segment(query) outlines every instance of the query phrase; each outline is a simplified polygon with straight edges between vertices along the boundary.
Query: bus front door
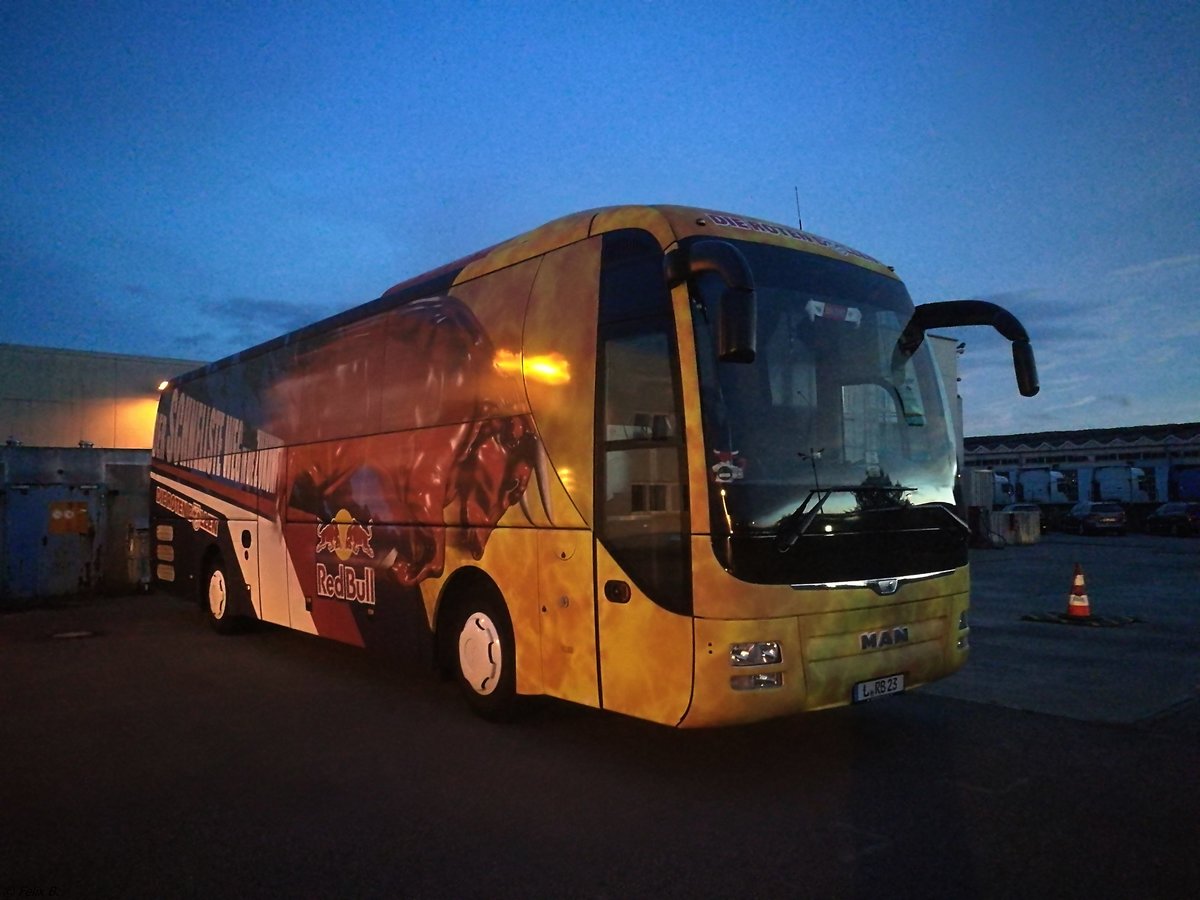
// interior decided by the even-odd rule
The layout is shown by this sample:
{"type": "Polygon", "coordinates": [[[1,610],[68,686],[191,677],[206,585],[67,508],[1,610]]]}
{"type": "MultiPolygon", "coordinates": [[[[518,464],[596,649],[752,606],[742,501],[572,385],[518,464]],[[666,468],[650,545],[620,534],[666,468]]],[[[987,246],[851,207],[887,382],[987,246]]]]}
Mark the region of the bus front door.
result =
{"type": "Polygon", "coordinates": [[[604,408],[597,436],[599,474],[596,501],[596,594],[602,704],[604,708],[671,725],[680,722],[690,702],[694,652],[690,597],[690,577],[686,509],[686,465],[669,321],[651,319],[609,329],[602,341],[600,367],[604,408]]]}

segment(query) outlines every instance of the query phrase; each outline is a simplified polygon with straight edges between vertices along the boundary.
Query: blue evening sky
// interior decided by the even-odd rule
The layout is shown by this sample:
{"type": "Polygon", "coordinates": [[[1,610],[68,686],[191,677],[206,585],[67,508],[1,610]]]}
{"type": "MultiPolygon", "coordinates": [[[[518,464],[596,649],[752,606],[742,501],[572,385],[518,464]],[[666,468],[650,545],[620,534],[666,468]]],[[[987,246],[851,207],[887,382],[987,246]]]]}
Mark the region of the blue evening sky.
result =
{"type": "Polygon", "coordinates": [[[622,202],[682,202],[792,224],[798,187],[805,227],[895,265],[917,302],[962,298],[997,299],[1018,314],[1036,342],[1043,392],[1029,401],[1016,394],[1006,342],[991,330],[965,329],[960,385],[968,434],[1200,421],[1200,4],[1189,2],[714,3],[710,2],[503,3],[379,2],[8,2],[0,16],[0,342],[211,360],[377,295],[392,284],[571,211],[622,202]]]}

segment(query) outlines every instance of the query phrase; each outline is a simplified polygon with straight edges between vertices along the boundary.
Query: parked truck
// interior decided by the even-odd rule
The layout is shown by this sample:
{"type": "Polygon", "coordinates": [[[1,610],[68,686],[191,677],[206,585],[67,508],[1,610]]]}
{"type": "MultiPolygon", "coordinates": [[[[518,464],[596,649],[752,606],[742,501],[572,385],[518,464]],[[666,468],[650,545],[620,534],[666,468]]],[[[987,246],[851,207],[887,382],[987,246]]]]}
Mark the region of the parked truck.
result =
{"type": "Polygon", "coordinates": [[[1069,486],[1063,472],[1048,468],[1035,468],[1031,469],[1022,469],[1017,475],[1016,496],[1019,501],[1043,504],[1070,504],[1074,500],[1069,491],[1069,486]]]}
{"type": "Polygon", "coordinates": [[[1200,501],[1200,466],[1177,466],[1172,468],[1169,478],[1169,491],[1171,500],[1182,501],[1200,501]]]}
{"type": "Polygon", "coordinates": [[[1152,494],[1152,482],[1147,479],[1145,470],[1132,466],[1103,466],[1094,470],[1092,481],[1092,499],[1103,501],[1114,501],[1122,503],[1151,503],[1155,498],[1152,494]]]}

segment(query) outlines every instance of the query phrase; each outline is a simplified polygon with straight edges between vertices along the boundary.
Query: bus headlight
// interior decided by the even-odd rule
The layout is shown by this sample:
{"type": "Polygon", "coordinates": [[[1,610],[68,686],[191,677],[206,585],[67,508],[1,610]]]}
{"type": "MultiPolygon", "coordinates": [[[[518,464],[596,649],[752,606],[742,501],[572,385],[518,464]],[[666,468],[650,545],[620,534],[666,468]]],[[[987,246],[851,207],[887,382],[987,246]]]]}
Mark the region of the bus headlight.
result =
{"type": "Polygon", "coordinates": [[[738,667],[775,665],[780,663],[782,659],[781,649],[779,643],[775,641],[759,641],[761,642],[739,643],[730,645],[730,657],[731,665],[738,667]]]}

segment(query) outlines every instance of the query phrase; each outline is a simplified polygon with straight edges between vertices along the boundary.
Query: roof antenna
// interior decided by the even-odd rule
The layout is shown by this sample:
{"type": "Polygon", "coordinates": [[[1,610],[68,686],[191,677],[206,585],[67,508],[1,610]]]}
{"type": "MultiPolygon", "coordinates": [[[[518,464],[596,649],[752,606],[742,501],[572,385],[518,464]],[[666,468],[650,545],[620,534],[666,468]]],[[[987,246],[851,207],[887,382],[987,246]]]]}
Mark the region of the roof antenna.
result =
{"type": "Polygon", "coordinates": [[[803,230],[801,218],[798,190],[798,186],[794,186],[795,197],[797,217],[798,229],[803,230]]]}

